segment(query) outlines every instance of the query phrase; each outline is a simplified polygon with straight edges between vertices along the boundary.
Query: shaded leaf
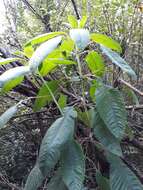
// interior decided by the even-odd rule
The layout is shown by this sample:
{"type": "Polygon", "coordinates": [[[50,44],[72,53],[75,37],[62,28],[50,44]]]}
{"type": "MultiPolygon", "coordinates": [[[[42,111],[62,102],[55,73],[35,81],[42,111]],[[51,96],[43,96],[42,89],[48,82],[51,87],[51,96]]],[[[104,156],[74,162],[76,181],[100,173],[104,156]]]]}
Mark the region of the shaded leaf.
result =
{"type": "Polygon", "coordinates": [[[17,113],[18,109],[18,105],[14,105],[16,106],[13,106],[4,112],[0,117],[0,129],[4,127],[7,122],[17,113]]]}
{"type": "Polygon", "coordinates": [[[99,141],[105,148],[106,149],[110,152],[119,156],[122,156],[122,151],[120,146],[120,142],[116,139],[108,129],[101,118],[98,112],[95,109],[95,111],[91,113],[93,113],[92,118],[92,122],[93,132],[95,136],[99,141]]]}
{"type": "Polygon", "coordinates": [[[119,139],[122,139],[124,135],[125,130],[127,123],[127,119],[125,107],[123,98],[122,97],[120,92],[116,89],[104,86],[105,87],[103,87],[96,91],[96,101],[97,111],[99,112],[100,116],[104,122],[107,127],[114,136],[119,139]]]}
{"type": "Polygon", "coordinates": [[[82,186],[83,188],[83,184],[85,173],[85,164],[84,155],[81,146],[75,141],[73,141],[69,143],[69,147],[65,152],[63,156],[62,166],[61,170],[62,176],[64,182],[68,188],[70,190],[81,190],[82,186]]]}
{"type": "Polygon", "coordinates": [[[96,52],[94,51],[91,52],[87,55],[85,59],[89,68],[91,71],[91,72],[97,76],[102,76],[104,74],[105,68],[104,62],[102,56],[96,52]]]}
{"type": "Polygon", "coordinates": [[[46,84],[43,84],[39,91],[34,104],[33,109],[34,111],[38,111],[39,110],[43,107],[45,106],[53,100],[51,95],[47,87],[48,84],[48,86],[54,95],[55,94],[56,94],[58,87],[58,81],[49,81],[51,82],[47,82],[46,84]]]}
{"type": "Polygon", "coordinates": [[[121,68],[122,71],[126,73],[131,77],[136,80],[137,77],[135,72],[133,70],[122,57],[119,57],[121,56],[117,53],[105,47],[101,46],[101,50],[102,50],[104,54],[108,56],[112,62],[114,64],[121,68]]]}
{"type": "Polygon", "coordinates": [[[66,108],[67,102],[67,96],[61,93],[59,98],[58,103],[62,110],[65,106],[66,108]]]}
{"type": "Polygon", "coordinates": [[[39,186],[40,187],[41,186],[44,179],[44,177],[39,168],[38,162],[31,171],[28,177],[25,185],[24,190],[37,190],[39,186]]]}
{"type": "Polygon", "coordinates": [[[139,180],[136,176],[127,166],[120,158],[111,154],[112,155],[108,155],[108,160],[110,164],[110,182],[111,190],[142,190],[143,188],[143,186],[139,180]]]}
{"type": "Polygon", "coordinates": [[[101,190],[112,190],[110,188],[110,184],[108,179],[106,177],[102,176],[102,175],[97,169],[96,174],[96,179],[97,183],[101,190]]]}
{"type": "Polygon", "coordinates": [[[39,165],[41,170],[44,175],[47,175],[50,171],[50,170],[54,168],[60,158],[61,154],[61,152],[67,146],[68,142],[72,140],[74,132],[74,127],[76,115],[76,113],[73,109],[72,107],[67,107],[64,111],[64,116],[56,120],[48,130],[43,140],[40,148],[39,157],[39,165]]]}
{"type": "Polygon", "coordinates": [[[99,43],[99,44],[111,49],[115,50],[116,51],[121,53],[122,52],[122,48],[121,48],[120,44],[111,38],[103,34],[96,33],[92,33],[94,34],[91,34],[91,38],[94,42],[99,43]]]}

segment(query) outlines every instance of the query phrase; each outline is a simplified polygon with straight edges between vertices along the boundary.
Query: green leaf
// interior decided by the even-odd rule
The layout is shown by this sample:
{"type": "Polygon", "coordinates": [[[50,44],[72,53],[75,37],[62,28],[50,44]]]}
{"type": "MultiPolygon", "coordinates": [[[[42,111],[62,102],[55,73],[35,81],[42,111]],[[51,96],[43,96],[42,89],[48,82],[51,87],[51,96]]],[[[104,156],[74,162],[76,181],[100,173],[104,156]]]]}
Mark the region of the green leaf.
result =
{"type": "Polygon", "coordinates": [[[31,171],[28,177],[25,185],[24,190],[36,190],[41,186],[44,179],[44,177],[39,168],[38,162],[31,171]]]}
{"type": "Polygon", "coordinates": [[[21,60],[20,58],[8,58],[6,59],[0,59],[0,65],[4,65],[9,63],[21,60]]]}
{"type": "Polygon", "coordinates": [[[108,179],[106,177],[102,176],[102,175],[97,169],[96,174],[96,179],[97,183],[101,190],[112,190],[110,188],[110,184],[108,179]]]}
{"type": "Polygon", "coordinates": [[[143,188],[143,186],[137,177],[127,166],[119,157],[113,155],[109,155],[108,158],[108,160],[110,164],[110,182],[111,190],[142,190],[143,188]]]}
{"type": "Polygon", "coordinates": [[[123,91],[123,95],[126,95],[128,100],[129,101],[130,101],[135,104],[138,105],[139,105],[139,100],[137,96],[134,92],[134,91],[129,88],[129,87],[125,87],[121,90],[123,91]]]}
{"type": "Polygon", "coordinates": [[[34,47],[33,49],[32,45],[26,45],[28,46],[24,47],[24,52],[23,52],[26,57],[31,58],[34,52],[34,47]]]}
{"type": "Polygon", "coordinates": [[[25,79],[24,78],[23,76],[16,78],[5,83],[0,93],[3,93],[1,94],[6,93],[8,92],[21,83],[23,83],[21,82],[25,79]]]}
{"type": "Polygon", "coordinates": [[[120,53],[122,52],[122,48],[121,48],[120,44],[111,38],[105,35],[97,33],[93,33],[92,35],[91,33],[91,40],[92,40],[97,43],[111,49],[116,51],[120,53]]]}
{"type": "Polygon", "coordinates": [[[85,25],[87,21],[87,16],[83,16],[79,23],[79,28],[84,28],[85,25]]]}
{"type": "Polygon", "coordinates": [[[87,46],[90,41],[90,35],[88,30],[84,29],[71,29],[70,32],[70,36],[71,38],[75,43],[78,49],[82,50],[87,46]]]}
{"type": "Polygon", "coordinates": [[[88,110],[83,112],[79,109],[76,109],[78,114],[78,119],[83,122],[84,125],[88,127],[91,127],[91,121],[92,113],[93,109],[92,108],[88,110]]]}
{"type": "Polygon", "coordinates": [[[58,103],[62,110],[64,107],[66,107],[67,103],[67,98],[69,98],[65,95],[61,93],[59,98],[58,103]]]}
{"type": "Polygon", "coordinates": [[[92,122],[93,132],[95,136],[99,141],[105,148],[106,149],[110,152],[119,156],[122,156],[122,151],[120,146],[120,142],[116,139],[108,129],[101,118],[98,112],[95,110],[92,115],[92,122]]]}
{"type": "Polygon", "coordinates": [[[29,66],[31,71],[33,72],[33,71],[37,70],[38,67],[47,56],[55,49],[56,49],[60,42],[61,42],[62,38],[63,37],[60,36],[56,37],[45,42],[37,48],[35,52],[33,54],[29,62],[29,66]]]}
{"type": "Polygon", "coordinates": [[[50,170],[54,168],[60,158],[61,154],[61,153],[66,146],[67,146],[68,142],[72,140],[73,139],[74,129],[76,114],[72,107],[67,107],[64,111],[64,116],[56,120],[48,130],[43,140],[40,148],[39,157],[39,165],[41,170],[44,175],[47,175],[50,171],[50,170]]]}
{"type": "Polygon", "coordinates": [[[69,146],[65,152],[63,156],[62,167],[61,171],[63,178],[64,183],[65,183],[69,190],[81,190],[82,186],[83,188],[83,184],[85,173],[85,164],[84,155],[81,146],[75,141],[69,143],[69,146]]]}
{"type": "Polygon", "coordinates": [[[5,83],[6,83],[10,80],[17,78],[20,76],[23,76],[30,73],[29,67],[27,66],[21,66],[13,68],[12,68],[6,71],[1,75],[0,76],[0,87],[3,87],[5,83]]]}
{"type": "Polygon", "coordinates": [[[125,130],[127,123],[127,119],[125,107],[123,98],[122,97],[120,92],[116,89],[104,86],[105,87],[103,87],[96,91],[96,101],[97,111],[99,112],[100,116],[104,122],[107,127],[114,136],[119,139],[122,139],[124,135],[125,130]]]}
{"type": "Polygon", "coordinates": [[[68,21],[72,28],[78,28],[78,22],[76,18],[72,15],[69,15],[68,17],[68,21]]]}
{"type": "Polygon", "coordinates": [[[136,80],[137,77],[135,72],[133,70],[122,57],[119,57],[121,56],[117,53],[109,49],[102,46],[101,45],[101,50],[102,50],[104,54],[108,56],[112,62],[112,63],[121,68],[122,71],[126,73],[131,77],[136,80]]]}
{"type": "Polygon", "coordinates": [[[67,53],[71,52],[74,48],[74,44],[73,40],[69,39],[65,40],[64,40],[60,47],[59,47],[61,51],[66,51],[67,53]]]}
{"type": "Polygon", "coordinates": [[[105,68],[104,62],[102,56],[96,52],[94,51],[91,52],[87,55],[85,59],[89,68],[91,71],[91,72],[97,76],[102,76],[104,74],[105,68]]]}
{"type": "Polygon", "coordinates": [[[47,87],[48,84],[48,86],[51,90],[53,94],[56,94],[58,87],[58,81],[49,81],[51,82],[47,82],[46,84],[43,84],[39,91],[34,104],[33,109],[34,111],[38,111],[39,110],[43,107],[45,106],[53,100],[51,95],[47,87]]]}
{"type": "Polygon", "coordinates": [[[58,190],[68,190],[66,186],[63,181],[61,171],[59,170],[56,174],[50,181],[47,187],[48,190],[57,190],[57,186],[58,188],[58,190]]]}
{"type": "Polygon", "coordinates": [[[17,105],[13,106],[3,113],[0,117],[0,129],[4,127],[7,122],[17,113],[18,109],[18,105],[16,104],[17,105]]]}
{"type": "Polygon", "coordinates": [[[44,42],[51,39],[56,37],[60,35],[66,35],[66,33],[64,32],[50,32],[52,33],[47,33],[37,36],[34,38],[30,40],[24,45],[25,47],[31,45],[36,45],[44,42]]]}
{"type": "Polygon", "coordinates": [[[64,65],[76,64],[77,63],[71,60],[67,60],[62,58],[57,59],[59,58],[48,58],[47,61],[51,62],[57,65],[59,64],[64,65]]]}

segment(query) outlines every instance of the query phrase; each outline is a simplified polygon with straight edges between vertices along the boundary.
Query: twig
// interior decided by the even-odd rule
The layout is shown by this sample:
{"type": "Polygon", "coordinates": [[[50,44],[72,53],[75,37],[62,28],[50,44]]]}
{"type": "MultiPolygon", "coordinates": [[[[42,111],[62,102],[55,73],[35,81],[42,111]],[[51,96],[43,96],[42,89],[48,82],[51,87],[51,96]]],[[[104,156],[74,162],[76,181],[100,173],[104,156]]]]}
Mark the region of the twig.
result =
{"type": "Polygon", "coordinates": [[[122,79],[118,79],[118,83],[119,82],[125,85],[131,89],[135,92],[137,93],[141,96],[143,96],[143,92],[142,92],[133,86],[129,83],[125,81],[122,79]]]}

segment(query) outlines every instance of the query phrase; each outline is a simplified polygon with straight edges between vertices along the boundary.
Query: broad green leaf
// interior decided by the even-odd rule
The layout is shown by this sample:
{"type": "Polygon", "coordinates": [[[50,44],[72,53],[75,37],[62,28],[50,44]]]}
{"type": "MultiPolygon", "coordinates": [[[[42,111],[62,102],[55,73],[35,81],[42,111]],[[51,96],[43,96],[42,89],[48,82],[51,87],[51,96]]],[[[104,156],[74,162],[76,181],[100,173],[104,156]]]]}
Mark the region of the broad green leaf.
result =
{"type": "Polygon", "coordinates": [[[57,190],[57,186],[58,188],[58,190],[68,190],[66,186],[63,181],[61,171],[59,170],[56,174],[50,181],[47,187],[48,190],[57,190]]]}
{"type": "Polygon", "coordinates": [[[88,127],[91,127],[91,121],[92,113],[93,109],[90,109],[87,111],[82,112],[80,109],[76,109],[78,114],[78,119],[82,122],[83,122],[84,125],[88,127]]]}
{"type": "Polygon", "coordinates": [[[18,67],[12,68],[8,70],[1,75],[0,76],[0,87],[3,87],[4,84],[10,80],[17,78],[20,76],[23,76],[30,73],[30,70],[28,66],[20,66],[18,67]]]}
{"type": "Polygon", "coordinates": [[[64,52],[65,51],[68,53],[72,51],[74,48],[74,44],[73,40],[69,39],[65,39],[67,40],[64,40],[60,47],[60,50],[64,52]]]}
{"type": "Polygon", "coordinates": [[[49,81],[51,82],[47,82],[46,84],[43,84],[39,91],[34,104],[33,110],[36,111],[40,110],[41,108],[45,106],[53,100],[51,95],[47,87],[48,84],[48,86],[51,90],[53,94],[56,94],[58,87],[58,81],[49,81]]]}
{"type": "Polygon", "coordinates": [[[71,60],[68,60],[61,58],[60,59],[56,58],[48,58],[47,61],[51,62],[57,65],[59,64],[64,65],[76,64],[77,63],[71,60]]]}
{"type": "Polygon", "coordinates": [[[87,21],[87,16],[83,16],[81,20],[79,22],[79,28],[84,28],[85,25],[87,21]]]}
{"type": "Polygon", "coordinates": [[[16,106],[13,106],[3,113],[0,117],[0,129],[4,127],[7,122],[17,113],[18,109],[18,105],[14,105],[16,106]]]}
{"type": "Polygon", "coordinates": [[[84,29],[71,29],[70,32],[70,36],[71,38],[75,43],[77,47],[77,48],[82,50],[87,46],[90,41],[90,35],[88,30],[84,29]]]}
{"type": "Polygon", "coordinates": [[[28,41],[25,45],[25,47],[31,45],[36,45],[44,42],[51,39],[61,35],[66,35],[66,33],[64,32],[53,32],[49,33],[46,33],[38,36],[28,41]]]}
{"type": "Polygon", "coordinates": [[[76,114],[72,107],[67,107],[64,111],[64,116],[56,120],[48,130],[43,140],[40,148],[39,157],[39,165],[41,170],[44,175],[47,175],[55,166],[60,158],[61,154],[62,151],[64,150],[68,143],[70,141],[73,139],[74,129],[76,114]]]}
{"type": "Polygon", "coordinates": [[[8,58],[6,59],[0,59],[0,65],[4,65],[9,63],[21,60],[20,58],[8,58]]]}
{"type": "Polygon", "coordinates": [[[23,83],[21,82],[25,79],[24,78],[23,76],[16,78],[5,83],[0,93],[7,93],[8,92],[21,83],[23,83]]]}
{"type": "Polygon", "coordinates": [[[65,95],[61,93],[59,98],[58,103],[62,110],[64,107],[66,107],[67,103],[67,98],[69,98],[65,95]]]}
{"type": "Polygon", "coordinates": [[[69,190],[81,190],[82,186],[83,188],[83,184],[85,173],[85,164],[84,155],[81,146],[75,141],[73,141],[69,143],[69,146],[65,152],[63,156],[62,165],[61,171],[63,180],[66,185],[67,186],[69,190]]]}
{"type": "Polygon", "coordinates": [[[110,164],[110,182],[111,190],[142,190],[143,188],[143,186],[137,177],[128,167],[119,157],[113,155],[109,155],[108,158],[108,160],[110,164]]]}
{"type": "Polygon", "coordinates": [[[30,69],[32,72],[37,70],[38,67],[47,56],[55,49],[56,49],[60,42],[61,42],[62,38],[63,37],[59,36],[57,37],[56,37],[45,42],[37,48],[35,52],[33,54],[29,62],[29,65],[30,69]]]}
{"type": "Polygon", "coordinates": [[[117,53],[105,47],[101,46],[101,50],[102,50],[104,54],[108,56],[112,62],[114,64],[121,68],[122,71],[126,73],[131,77],[136,80],[137,77],[135,72],[133,70],[122,57],[119,57],[121,56],[117,53]]]}
{"type": "Polygon", "coordinates": [[[91,52],[87,55],[85,59],[89,68],[91,72],[97,76],[102,76],[104,74],[105,68],[104,62],[102,56],[96,52],[94,51],[91,52]]]}
{"type": "Polygon", "coordinates": [[[27,45],[29,46],[24,47],[24,52],[23,52],[26,57],[31,58],[34,52],[34,47],[33,49],[32,45],[27,45]]]}
{"type": "Polygon", "coordinates": [[[25,185],[24,190],[36,190],[41,186],[44,179],[44,177],[39,168],[38,162],[31,171],[28,177],[25,185]]]}
{"type": "Polygon", "coordinates": [[[68,21],[72,28],[78,28],[78,22],[76,18],[72,15],[69,15],[68,17],[68,21]]]}
{"type": "Polygon", "coordinates": [[[111,49],[121,53],[122,52],[122,48],[121,48],[120,44],[111,38],[105,35],[97,33],[93,33],[92,35],[91,33],[91,40],[92,40],[97,43],[111,49]]]}
{"type": "Polygon", "coordinates": [[[124,101],[120,92],[116,89],[104,86],[105,87],[102,87],[98,90],[96,92],[96,106],[101,118],[104,122],[107,127],[114,136],[119,139],[122,139],[124,135],[125,130],[127,123],[127,119],[126,112],[125,108],[124,101]]]}
{"type": "Polygon", "coordinates": [[[110,188],[110,184],[108,179],[106,177],[102,176],[102,174],[98,171],[96,171],[96,179],[97,183],[101,190],[112,190],[110,188]]]}
{"type": "Polygon", "coordinates": [[[98,112],[95,110],[93,113],[92,118],[92,122],[93,132],[95,136],[99,141],[105,148],[106,149],[110,152],[119,156],[122,156],[122,151],[120,146],[120,142],[116,139],[108,129],[101,118],[98,112]]]}

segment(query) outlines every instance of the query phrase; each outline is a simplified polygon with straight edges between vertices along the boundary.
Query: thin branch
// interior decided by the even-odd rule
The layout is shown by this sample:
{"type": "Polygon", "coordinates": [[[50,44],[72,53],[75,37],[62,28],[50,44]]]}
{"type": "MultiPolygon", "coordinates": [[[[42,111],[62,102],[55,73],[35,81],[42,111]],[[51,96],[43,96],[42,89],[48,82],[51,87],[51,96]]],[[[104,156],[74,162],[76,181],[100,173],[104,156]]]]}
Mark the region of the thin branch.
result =
{"type": "Polygon", "coordinates": [[[76,14],[77,19],[79,20],[80,18],[80,14],[79,16],[78,10],[76,5],[75,0],[71,0],[74,10],[76,14]]]}

